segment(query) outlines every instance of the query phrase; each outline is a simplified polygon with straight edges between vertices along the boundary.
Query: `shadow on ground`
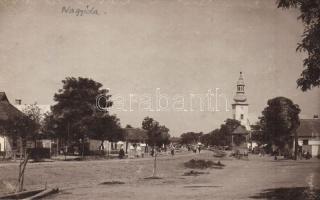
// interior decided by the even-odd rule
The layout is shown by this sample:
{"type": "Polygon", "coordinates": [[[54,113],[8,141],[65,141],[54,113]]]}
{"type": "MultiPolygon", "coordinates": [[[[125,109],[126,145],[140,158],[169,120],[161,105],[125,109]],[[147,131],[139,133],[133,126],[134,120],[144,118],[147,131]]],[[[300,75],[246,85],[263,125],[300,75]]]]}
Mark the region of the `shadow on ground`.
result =
{"type": "Polygon", "coordinates": [[[308,187],[296,187],[292,188],[276,188],[264,190],[260,193],[258,195],[252,196],[250,198],[255,199],[259,199],[278,200],[282,200],[286,199],[295,200],[320,200],[320,190],[318,189],[311,189],[308,187]]]}

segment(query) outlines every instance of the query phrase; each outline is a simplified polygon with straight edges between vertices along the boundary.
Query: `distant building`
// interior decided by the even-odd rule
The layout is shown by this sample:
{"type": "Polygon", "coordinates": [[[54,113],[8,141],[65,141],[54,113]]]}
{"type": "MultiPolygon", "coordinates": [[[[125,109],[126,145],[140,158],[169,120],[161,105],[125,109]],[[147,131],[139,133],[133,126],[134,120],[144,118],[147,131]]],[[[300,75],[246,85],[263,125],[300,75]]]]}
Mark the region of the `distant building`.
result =
{"type": "Polygon", "coordinates": [[[237,82],[237,86],[236,93],[234,97],[234,102],[232,105],[233,115],[233,119],[240,121],[243,126],[248,130],[250,130],[250,125],[248,117],[249,107],[249,103],[248,105],[247,98],[245,92],[245,85],[242,72],[240,72],[240,76],[237,82]]]}
{"type": "Polygon", "coordinates": [[[309,152],[312,156],[316,156],[320,155],[320,119],[316,117],[312,119],[301,119],[299,128],[297,130],[298,138],[298,142],[299,146],[302,146],[302,150],[306,152],[309,152]]]}

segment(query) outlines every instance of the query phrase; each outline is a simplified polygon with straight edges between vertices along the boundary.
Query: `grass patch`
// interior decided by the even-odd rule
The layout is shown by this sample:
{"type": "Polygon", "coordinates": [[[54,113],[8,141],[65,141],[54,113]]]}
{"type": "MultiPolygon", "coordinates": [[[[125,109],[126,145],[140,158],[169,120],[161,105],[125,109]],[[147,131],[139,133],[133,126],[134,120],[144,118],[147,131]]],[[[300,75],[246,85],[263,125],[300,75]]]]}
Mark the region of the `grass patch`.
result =
{"type": "Polygon", "coordinates": [[[184,166],[188,168],[194,169],[198,169],[215,168],[221,168],[225,166],[226,165],[223,165],[220,161],[216,162],[211,161],[211,160],[196,159],[193,159],[189,160],[190,161],[184,163],[184,166]]]}

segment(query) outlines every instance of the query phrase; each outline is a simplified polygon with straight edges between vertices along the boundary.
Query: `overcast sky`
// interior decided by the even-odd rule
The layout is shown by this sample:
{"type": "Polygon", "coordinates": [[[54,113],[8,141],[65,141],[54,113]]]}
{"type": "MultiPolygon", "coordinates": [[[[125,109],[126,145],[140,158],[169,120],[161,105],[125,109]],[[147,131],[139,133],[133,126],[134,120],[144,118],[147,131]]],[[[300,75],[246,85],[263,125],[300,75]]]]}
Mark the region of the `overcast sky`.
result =
{"type": "MultiPolygon", "coordinates": [[[[240,71],[244,73],[251,123],[253,123],[266,105],[268,99],[279,96],[289,97],[302,108],[301,118],[309,118],[320,112],[320,88],[304,93],[296,88],[296,81],[302,70],[302,62],[304,55],[295,51],[296,45],[300,40],[303,29],[302,24],[297,21],[297,12],[277,9],[275,1],[255,0],[143,0],[102,0],[96,1],[92,0],[85,4],[80,1],[40,1],[31,0],[18,3],[0,1],[0,90],[5,91],[11,102],[20,97],[24,103],[53,104],[53,95],[62,85],[61,80],[68,76],[79,76],[91,78],[102,83],[105,88],[110,88],[111,95],[119,95],[128,99],[130,94],[145,95],[155,98],[157,87],[171,99],[178,94],[188,99],[190,93],[205,94],[210,89],[218,88],[227,98],[229,107],[232,101],[240,71]],[[78,16],[74,13],[62,13],[62,8],[86,9],[86,5],[97,10],[98,15],[92,14],[78,16]]],[[[122,125],[130,124],[134,126],[141,126],[142,119],[146,116],[153,117],[170,129],[173,136],[188,131],[200,131],[207,132],[216,128],[227,118],[232,118],[232,111],[226,111],[222,105],[219,112],[205,111],[201,112],[197,109],[185,111],[170,110],[166,111],[142,111],[135,108],[132,112],[126,111],[112,110],[121,120],[122,125]]]]}

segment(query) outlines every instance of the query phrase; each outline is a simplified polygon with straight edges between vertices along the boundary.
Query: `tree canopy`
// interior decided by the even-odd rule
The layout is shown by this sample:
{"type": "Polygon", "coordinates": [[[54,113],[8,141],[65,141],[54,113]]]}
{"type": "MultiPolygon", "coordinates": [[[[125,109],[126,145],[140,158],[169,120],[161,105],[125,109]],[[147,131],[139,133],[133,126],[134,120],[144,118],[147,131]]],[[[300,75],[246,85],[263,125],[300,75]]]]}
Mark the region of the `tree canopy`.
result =
{"type": "Polygon", "coordinates": [[[260,122],[262,130],[265,134],[264,139],[267,143],[276,145],[277,147],[282,148],[287,144],[291,144],[292,138],[294,132],[299,126],[299,115],[300,111],[299,106],[293,103],[290,99],[283,97],[277,97],[272,99],[268,100],[267,106],[262,112],[262,117],[260,118],[260,122]]]}
{"type": "Polygon", "coordinates": [[[183,144],[189,145],[191,144],[195,144],[201,141],[201,138],[203,134],[202,132],[198,133],[192,132],[189,132],[181,134],[181,138],[180,143],[183,144]]]}
{"type": "Polygon", "coordinates": [[[297,51],[302,51],[307,53],[307,56],[304,60],[303,64],[305,68],[304,69],[301,74],[301,77],[297,81],[297,85],[304,91],[309,90],[314,87],[320,87],[320,25],[320,0],[277,0],[278,7],[286,9],[290,8],[294,8],[299,9],[300,13],[298,19],[302,21],[304,25],[304,32],[302,36],[302,40],[297,47],[297,51]]]}
{"type": "Polygon", "coordinates": [[[115,142],[124,139],[124,132],[122,128],[121,127],[120,120],[115,115],[111,115],[103,113],[101,113],[101,114],[93,116],[92,121],[89,125],[89,132],[90,138],[92,138],[97,139],[102,141],[106,140],[115,142]]]}
{"type": "Polygon", "coordinates": [[[152,118],[148,117],[145,117],[142,123],[142,128],[147,131],[148,138],[147,141],[148,145],[161,147],[164,144],[169,144],[170,142],[170,138],[169,129],[163,125],[160,125],[159,122],[158,122],[152,118]]]}
{"type": "Polygon", "coordinates": [[[83,141],[86,137],[102,140],[109,140],[113,141],[122,138],[121,128],[119,119],[114,115],[110,115],[107,109],[100,111],[96,104],[97,98],[103,94],[103,102],[99,102],[99,106],[103,106],[104,108],[108,108],[112,106],[111,96],[108,90],[102,88],[102,84],[91,79],[79,77],[80,78],[68,77],[62,81],[63,87],[54,96],[56,104],[52,106],[52,114],[47,116],[45,120],[46,124],[45,127],[47,131],[52,133],[57,137],[62,138],[66,141],[71,141],[76,142],[80,140],[83,141]]]}

